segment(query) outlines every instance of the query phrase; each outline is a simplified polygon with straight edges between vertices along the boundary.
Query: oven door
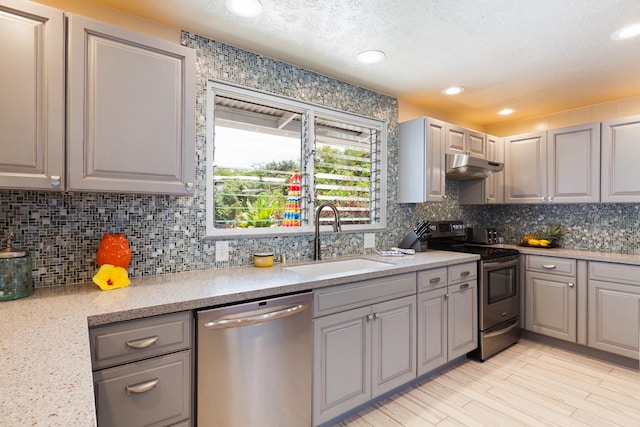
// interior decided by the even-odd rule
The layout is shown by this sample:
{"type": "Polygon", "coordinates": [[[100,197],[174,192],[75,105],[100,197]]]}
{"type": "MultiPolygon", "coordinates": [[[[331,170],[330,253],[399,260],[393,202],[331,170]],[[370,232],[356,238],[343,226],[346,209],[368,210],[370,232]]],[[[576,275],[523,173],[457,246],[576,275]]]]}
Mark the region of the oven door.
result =
{"type": "Polygon", "coordinates": [[[519,271],[519,256],[480,261],[479,308],[479,329],[483,331],[492,327],[520,316],[520,294],[519,271]]]}

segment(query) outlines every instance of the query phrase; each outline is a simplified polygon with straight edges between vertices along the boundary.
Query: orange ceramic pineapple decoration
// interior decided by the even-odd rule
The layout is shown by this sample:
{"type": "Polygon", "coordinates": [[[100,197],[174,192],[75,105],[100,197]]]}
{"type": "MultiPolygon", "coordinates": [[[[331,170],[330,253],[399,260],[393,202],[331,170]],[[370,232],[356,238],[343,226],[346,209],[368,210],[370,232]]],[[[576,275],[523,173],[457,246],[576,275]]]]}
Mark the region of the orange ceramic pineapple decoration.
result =
{"type": "Polygon", "coordinates": [[[97,253],[97,263],[100,268],[103,264],[108,264],[125,269],[128,268],[131,258],[131,252],[128,241],[123,233],[115,234],[111,234],[105,233],[100,243],[97,253]]]}
{"type": "Polygon", "coordinates": [[[100,243],[96,256],[99,270],[93,277],[93,282],[97,284],[102,290],[108,290],[126,287],[131,283],[128,277],[127,269],[131,259],[131,251],[127,240],[124,234],[111,234],[105,233],[100,243]]]}

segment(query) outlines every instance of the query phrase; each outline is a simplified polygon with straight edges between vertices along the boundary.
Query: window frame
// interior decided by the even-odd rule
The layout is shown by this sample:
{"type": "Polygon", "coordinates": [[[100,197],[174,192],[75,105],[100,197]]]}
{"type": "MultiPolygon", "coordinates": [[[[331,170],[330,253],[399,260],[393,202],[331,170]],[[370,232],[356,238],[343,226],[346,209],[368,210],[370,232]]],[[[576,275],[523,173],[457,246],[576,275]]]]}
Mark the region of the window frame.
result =
{"type": "MultiPolygon", "coordinates": [[[[315,194],[315,183],[313,178],[315,167],[313,152],[315,145],[315,117],[318,116],[378,130],[380,134],[379,151],[379,166],[374,180],[377,184],[378,202],[378,221],[371,224],[342,225],[342,231],[346,233],[355,232],[372,232],[386,229],[387,191],[387,126],[386,121],[326,107],[308,102],[276,95],[262,91],[216,81],[208,80],[206,90],[206,133],[205,142],[206,168],[206,203],[205,208],[206,234],[205,239],[217,239],[251,237],[294,236],[314,233],[315,208],[314,199],[311,195],[315,194]],[[218,95],[250,101],[301,113],[306,123],[302,130],[301,152],[302,158],[302,168],[301,172],[303,183],[308,189],[308,193],[301,201],[302,216],[308,218],[308,224],[297,227],[258,228],[246,229],[242,228],[224,229],[215,228],[215,214],[213,172],[215,116],[215,95],[218,95]]],[[[331,225],[322,225],[319,230],[324,231],[332,230],[331,225]]]]}

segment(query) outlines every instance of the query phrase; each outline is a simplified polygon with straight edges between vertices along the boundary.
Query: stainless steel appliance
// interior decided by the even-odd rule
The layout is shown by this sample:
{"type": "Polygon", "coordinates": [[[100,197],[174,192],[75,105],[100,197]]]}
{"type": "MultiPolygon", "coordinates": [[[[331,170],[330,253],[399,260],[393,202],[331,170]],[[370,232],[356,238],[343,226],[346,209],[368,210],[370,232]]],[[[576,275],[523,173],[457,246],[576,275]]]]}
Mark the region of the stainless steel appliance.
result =
{"type": "MultiPolygon", "coordinates": [[[[521,289],[519,277],[519,253],[516,249],[499,248],[482,245],[467,241],[470,234],[466,233],[462,221],[440,221],[431,223],[432,236],[429,240],[429,248],[436,249],[478,254],[480,258],[478,265],[478,304],[479,344],[478,349],[472,352],[469,356],[484,360],[513,344],[519,341],[520,335],[520,295],[521,289]]],[[[481,243],[487,243],[489,232],[481,233],[481,243]]]]}
{"type": "Polygon", "coordinates": [[[462,181],[474,179],[483,179],[494,173],[504,170],[504,163],[469,156],[464,154],[445,154],[446,167],[445,171],[447,179],[462,181]]]}
{"type": "Polygon", "coordinates": [[[253,426],[294,427],[311,425],[312,409],[312,293],[308,292],[201,311],[197,311],[197,425],[201,427],[242,427],[253,426]]]}
{"type": "Polygon", "coordinates": [[[494,228],[472,227],[465,227],[465,240],[468,242],[483,244],[494,244],[498,243],[498,239],[497,230],[494,228]]]}

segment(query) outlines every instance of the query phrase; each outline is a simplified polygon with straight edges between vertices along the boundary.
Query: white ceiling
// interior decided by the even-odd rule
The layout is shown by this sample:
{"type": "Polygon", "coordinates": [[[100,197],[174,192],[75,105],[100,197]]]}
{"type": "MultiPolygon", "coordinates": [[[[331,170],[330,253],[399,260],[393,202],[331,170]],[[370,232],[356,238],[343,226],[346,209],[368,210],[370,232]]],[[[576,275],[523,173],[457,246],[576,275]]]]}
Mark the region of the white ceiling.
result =
{"type": "Polygon", "coordinates": [[[640,37],[624,41],[613,41],[609,36],[621,26],[640,21],[640,0],[261,0],[264,12],[256,18],[240,18],[232,15],[225,9],[223,0],[91,0],[102,4],[315,71],[345,81],[391,95],[465,121],[487,125],[640,95],[640,37]],[[373,65],[363,65],[356,62],[357,53],[367,49],[381,49],[388,55],[385,62],[373,65]],[[467,89],[463,94],[453,97],[442,96],[441,90],[450,85],[461,85],[467,89]],[[516,109],[516,113],[507,119],[495,113],[506,106],[516,109]]]}

